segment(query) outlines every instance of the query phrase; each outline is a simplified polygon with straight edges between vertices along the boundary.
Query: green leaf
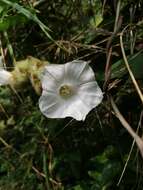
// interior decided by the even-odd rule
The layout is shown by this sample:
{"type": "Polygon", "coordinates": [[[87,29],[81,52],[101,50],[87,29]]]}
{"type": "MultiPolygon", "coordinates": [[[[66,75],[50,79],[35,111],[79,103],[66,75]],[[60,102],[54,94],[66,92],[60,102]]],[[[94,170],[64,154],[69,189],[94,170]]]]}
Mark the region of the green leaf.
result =
{"type": "Polygon", "coordinates": [[[48,32],[49,31],[51,31],[48,27],[41,22],[36,15],[36,14],[33,13],[27,9],[17,3],[14,2],[14,3],[8,0],[1,0],[2,2],[10,6],[14,9],[18,11],[20,13],[24,15],[29,19],[32,20],[37,23],[42,30],[50,40],[54,41],[53,39],[48,32]]]}
{"type": "Polygon", "coordinates": [[[91,18],[90,23],[90,25],[94,28],[98,27],[101,23],[103,20],[103,16],[101,14],[97,14],[95,17],[91,18]]]}
{"type": "Polygon", "coordinates": [[[73,190],[83,190],[80,185],[78,185],[74,187],[73,190]]]}
{"type": "Polygon", "coordinates": [[[7,20],[1,20],[0,23],[0,31],[4,31],[8,29],[10,25],[10,22],[7,20]]]}
{"type": "MultiPolygon", "coordinates": [[[[143,53],[141,52],[138,53],[132,56],[128,56],[127,59],[128,57],[128,62],[131,69],[136,79],[143,79],[143,53]]],[[[120,60],[113,64],[111,68],[111,79],[116,78],[121,78],[126,74],[128,73],[127,69],[123,60],[124,59],[120,60]]]]}
{"type": "Polygon", "coordinates": [[[8,16],[1,20],[0,23],[0,31],[5,31],[9,29],[11,27],[15,27],[16,25],[20,25],[25,23],[27,20],[25,16],[21,15],[15,15],[13,16],[8,16]]]}

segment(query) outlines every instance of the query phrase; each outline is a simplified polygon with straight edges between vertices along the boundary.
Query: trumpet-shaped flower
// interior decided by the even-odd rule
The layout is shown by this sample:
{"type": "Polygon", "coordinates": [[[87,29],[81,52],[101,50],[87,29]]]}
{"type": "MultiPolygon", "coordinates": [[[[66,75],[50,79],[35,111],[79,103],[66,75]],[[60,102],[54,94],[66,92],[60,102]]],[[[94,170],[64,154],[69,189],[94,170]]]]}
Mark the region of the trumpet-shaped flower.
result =
{"type": "Polygon", "coordinates": [[[0,55],[0,86],[10,84],[10,82],[12,78],[12,74],[4,69],[3,66],[2,58],[0,55]]]}
{"type": "Polygon", "coordinates": [[[41,111],[46,117],[51,118],[59,118],[72,117],[78,120],[84,120],[89,111],[98,105],[102,100],[103,94],[95,79],[94,73],[87,61],[75,60],[62,65],[52,64],[44,67],[43,72],[41,76],[42,90],[43,88],[42,94],[39,100],[39,106],[41,111]]]}

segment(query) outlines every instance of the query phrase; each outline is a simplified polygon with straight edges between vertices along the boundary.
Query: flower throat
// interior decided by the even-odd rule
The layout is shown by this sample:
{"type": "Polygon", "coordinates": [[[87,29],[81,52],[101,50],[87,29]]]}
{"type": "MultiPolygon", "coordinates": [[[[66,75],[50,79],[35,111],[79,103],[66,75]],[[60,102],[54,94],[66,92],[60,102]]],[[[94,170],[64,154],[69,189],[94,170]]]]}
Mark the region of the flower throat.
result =
{"type": "Polygon", "coordinates": [[[70,97],[73,93],[73,90],[71,86],[64,84],[66,85],[61,86],[59,90],[59,93],[61,97],[66,98],[70,97]]]}

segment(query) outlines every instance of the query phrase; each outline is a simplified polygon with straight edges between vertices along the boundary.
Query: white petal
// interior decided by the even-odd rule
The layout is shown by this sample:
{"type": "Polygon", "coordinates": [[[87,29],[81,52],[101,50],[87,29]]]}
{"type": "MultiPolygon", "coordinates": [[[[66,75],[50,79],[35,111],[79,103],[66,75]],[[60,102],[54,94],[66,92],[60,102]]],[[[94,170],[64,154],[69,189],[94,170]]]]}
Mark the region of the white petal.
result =
{"type": "Polygon", "coordinates": [[[50,93],[46,91],[42,94],[42,95],[39,100],[39,107],[42,113],[48,118],[64,118],[70,116],[71,116],[67,111],[67,109],[69,105],[67,105],[68,103],[56,95],[52,93],[50,93]]]}
{"type": "Polygon", "coordinates": [[[66,63],[65,66],[65,73],[66,77],[65,77],[66,79],[72,81],[70,82],[75,83],[77,80],[77,83],[82,83],[90,81],[95,80],[94,72],[93,71],[89,65],[88,62],[80,60],[74,60],[74,61],[66,63]]]}
{"type": "Polygon", "coordinates": [[[90,81],[92,82],[85,83],[79,86],[78,90],[78,94],[81,100],[91,109],[95,107],[99,104],[100,104],[103,98],[103,94],[101,90],[96,81],[90,81]]]}
{"type": "Polygon", "coordinates": [[[90,110],[90,108],[85,105],[78,97],[74,97],[70,98],[67,100],[62,99],[56,95],[52,93],[47,92],[45,91],[42,95],[39,100],[39,107],[42,113],[48,118],[61,118],[72,117],[76,119],[77,120],[84,120],[87,114],[90,110]]]}
{"type": "Polygon", "coordinates": [[[43,91],[43,92],[39,100],[39,107],[42,113],[47,117],[52,118],[56,118],[57,115],[57,118],[59,114],[58,112],[58,108],[61,106],[60,103],[59,97],[55,94],[51,92],[49,92],[43,91]]]}
{"type": "Polygon", "coordinates": [[[64,76],[64,71],[65,73],[64,69],[64,65],[56,64],[50,64],[44,67],[43,75],[47,75],[45,76],[50,79],[51,81],[51,79],[57,81],[62,80],[64,76]]]}
{"type": "Polygon", "coordinates": [[[52,64],[51,65],[45,66],[41,75],[42,88],[45,90],[48,89],[46,90],[50,90],[55,92],[63,81],[64,79],[64,65],[60,65],[52,64]]]}
{"type": "Polygon", "coordinates": [[[67,102],[66,103],[65,109],[63,115],[65,117],[73,117],[75,119],[79,121],[81,120],[85,120],[87,114],[89,113],[90,109],[87,105],[86,107],[86,103],[85,105],[84,102],[80,99],[79,98],[77,95],[75,98],[70,100],[67,102]]]}
{"type": "Polygon", "coordinates": [[[0,72],[0,86],[3,85],[11,84],[10,83],[12,77],[12,74],[9,72],[5,70],[1,69],[0,72]]]}

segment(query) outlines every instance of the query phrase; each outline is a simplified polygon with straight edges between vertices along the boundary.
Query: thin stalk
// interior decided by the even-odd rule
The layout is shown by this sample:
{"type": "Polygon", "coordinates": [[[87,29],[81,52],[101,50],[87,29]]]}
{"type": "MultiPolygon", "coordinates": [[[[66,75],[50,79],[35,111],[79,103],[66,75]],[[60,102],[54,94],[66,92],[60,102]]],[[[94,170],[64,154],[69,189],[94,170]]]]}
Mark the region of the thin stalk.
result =
{"type": "Polygon", "coordinates": [[[140,151],[142,157],[143,159],[143,140],[136,134],[132,128],[128,123],[120,112],[114,101],[112,97],[110,97],[111,104],[113,109],[115,113],[115,115],[119,120],[123,126],[133,138],[135,141],[140,151]]]}
{"type": "Polygon", "coordinates": [[[50,190],[49,175],[48,176],[47,166],[47,158],[46,153],[44,150],[43,157],[43,169],[45,177],[46,184],[47,190],[50,190]]]}
{"type": "Polygon", "coordinates": [[[123,43],[123,37],[124,31],[126,28],[121,32],[120,37],[120,44],[123,57],[124,62],[126,67],[128,71],[132,81],[139,96],[141,100],[141,101],[143,105],[143,95],[135,78],[132,72],[132,70],[131,70],[126,56],[123,43]]]}
{"type": "Polygon", "coordinates": [[[7,46],[8,50],[11,58],[12,60],[13,65],[15,65],[16,59],[15,61],[14,53],[11,43],[10,43],[8,35],[6,31],[4,33],[5,40],[6,38],[7,46]]]}

